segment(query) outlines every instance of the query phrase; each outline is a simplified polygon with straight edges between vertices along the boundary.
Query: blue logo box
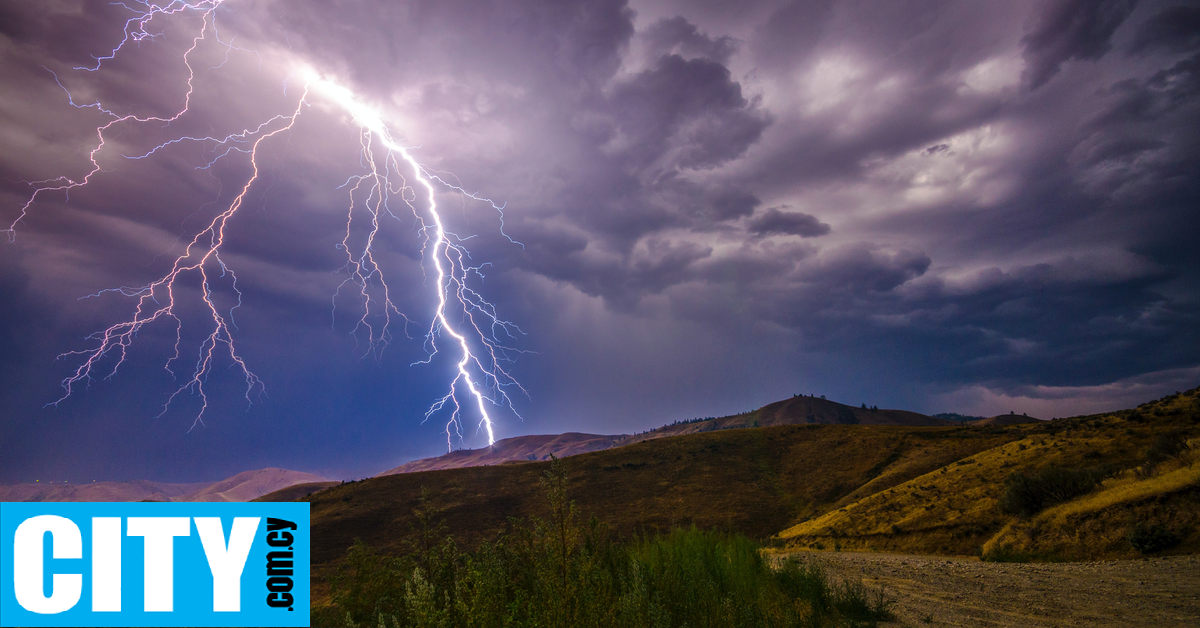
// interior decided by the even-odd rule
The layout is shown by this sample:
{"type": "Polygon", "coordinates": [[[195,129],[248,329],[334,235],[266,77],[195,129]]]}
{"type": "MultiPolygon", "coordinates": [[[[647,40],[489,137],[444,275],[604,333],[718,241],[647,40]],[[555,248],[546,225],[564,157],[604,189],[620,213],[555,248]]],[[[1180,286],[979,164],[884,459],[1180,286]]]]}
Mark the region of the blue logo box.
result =
{"type": "Polygon", "coordinates": [[[308,626],[310,603],[309,505],[305,503],[35,503],[0,503],[0,626],[183,626],[206,627],[247,626],[308,626]]]}

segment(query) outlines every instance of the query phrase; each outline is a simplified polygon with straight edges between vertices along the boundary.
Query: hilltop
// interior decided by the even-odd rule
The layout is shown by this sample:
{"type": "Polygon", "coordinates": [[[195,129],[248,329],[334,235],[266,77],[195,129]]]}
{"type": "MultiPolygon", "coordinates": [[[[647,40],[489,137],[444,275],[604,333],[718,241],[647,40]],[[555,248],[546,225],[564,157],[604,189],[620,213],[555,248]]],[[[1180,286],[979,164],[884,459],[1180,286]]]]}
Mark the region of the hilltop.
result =
{"type": "Polygon", "coordinates": [[[681,422],[632,436],[621,442],[622,445],[665,437],[732,429],[789,425],[842,425],[921,426],[950,426],[958,423],[909,411],[860,407],[856,407],[814,396],[795,395],[791,398],[769,404],[751,412],[697,421],[681,422]]]}
{"type": "Polygon", "coordinates": [[[441,456],[412,461],[379,474],[383,476],[388,475],[455,468],[501,464],[506,462],[548,460],[552,455],[559,458],[611,448],[627,439],[627,435],[609,436],[569,432],[559,435],[543,435],[521,436],[501,440],[488,447],[473,450],[467,449],[451,452],[441,456]]]}
{"type": "Polygon", "coordinates": [[[812,396],[797,395],[792,398],[773,403],[753,411],[727,416],[678,422],[634,435],[604,435],[569,433],[558,435],[535,435],[511,437],[484,448],[458,450],[440,456],[413,461],[382,472],[380,476],[415,472],[532,461],[546,461],[552,456],[562,458],[666,437],[731,429],[808,424],[884,425],[903,426],[944,426],[958,423],[907,411],[899,410],[859,408],[812,396]]]}
{"type": "Polygon", "coordinates": [[[317,482],[329,482],[328,479],[314,474],[278,468],[265,468],[257,470],[242,472],[224,480],[213,483],[176,501],[210,502],[217,501],[250,501],[262,496],[293,485],[317,482]]]}
{"type": "Polygon", "coordinates": [[[1042,420],[1023,414],[1019,415],[1010,412],[1008,415],[1003,414],[966,422],[968,425],[977,426],[1000,425],[1012,425],[1026,423],[1035,423],[1042,420]]]}

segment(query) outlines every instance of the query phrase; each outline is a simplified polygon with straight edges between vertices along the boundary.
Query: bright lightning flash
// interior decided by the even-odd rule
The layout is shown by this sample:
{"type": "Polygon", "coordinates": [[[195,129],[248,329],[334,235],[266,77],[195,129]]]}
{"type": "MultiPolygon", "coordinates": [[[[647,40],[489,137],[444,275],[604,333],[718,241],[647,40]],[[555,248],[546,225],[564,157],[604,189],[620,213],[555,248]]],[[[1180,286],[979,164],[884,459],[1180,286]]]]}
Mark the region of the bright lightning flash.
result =
{"type": "MultiPolygon", "coordinates": [[[[502,406],[516,414],[506,388],[524,390],[503,366],[518,351],[501,340],[522,333],[514,324],[498,317],[495,307],[470,286],[472,280],[482,281],[484,264],[473,263],[461,237],[446,229],[435,198],[439,188],[488,204],[499,214],[503,230],[503,207],[452,184],[420,165],[408,147],[399,143],[379,113],[349,89],[301,64],[293,72],[304,80],[304,90],[290,114],[280,114],[226,137],[176,137],[130,159],[145,159],[174,144],[187,142],[208,144],[217,156],[199,168],[204,169],[235,153],[247,156],[250,173],[236,197],[193,237],[165,275],[141,287],[107,289],[137,300],[132,317],[89,336],[97,346],[60,355],[82,357],[80,365],[62,381],[63,396],[49,405],[57,405],[96,376],[106,357],[115,356],[115,362],[104,378],[115,376],[137,334],[154,321],[169,321],[176,327],[175,352],[164,367],[173,376],[183,348],[182,323],[176,312],[180,297],[179,282],[183,276],[199,276],[203,309],[211,319],[210,331],[201,343],[191,374],[169,395],[162,412],[184,391],[198,396],[201,406],[193,425],[201,424],[209,404],[205,386],[219,356],[225,354],[245,379],[247,403],[264,385],[238,354],[232,334],[233,314],[243,299],[234,273],[220,256],[230,223],[260,178],[259,147],[269,139],[292,132],[305,108],[319,98],[347,113],[358,127],[364,173],[350,177],[342,187],[350,193],[345,236],[339,246],[347,255],[346,277],[333,299],[348,285],[354,286],[364,310],[352,333],[368,335],[368,351],[377,353],[389,342],[392,315],[411,321],[393,304],[383,268],[376,260],[376,242],[383,220],[396,217],[388,203],[402,202],[416,218],[423,241],[422,252],[432,264],[437,306],[424,339],[428,357],[416,364],[429,364],[438,350],[438,338],[450,340],[460,354],[447,393],[430,406],[424,419],[449,410],[446,429],[448,447],[463,439],[464,404],[474,406],[480,417],[479,430],[486,434],[489,445],[495,443],[495,425],[488,407],[502,406]],[[215,281],[228,275],[237,304],[227,311],[217,305],[215,281]],[[355,244],[351,232],[364,213],[369,224],[365,242],[355,244]]],[[[96,129],[97,141],[89,153],[90,171],[79,180],[62,177],[30,183],[32,192],[6,231],[11,242],[18,226],[41,196],[58,191],[66,193],[85,185],[102,170],[97,160],[105,146],[106,134],[119,124],[153,124],[164,128],[188,115],[196,75],[190,56],[210,37],[227,52],[238,49],[217,34],[217,10],[225,0],[173,1],[163,4],[140,2],[135,16],[126,22],[124,40],[107,55],[95,58],[95,66],[75,69],[94,73],[125,46],[161,37],[148,30],[154,23],[184,13],[200,13],[202,26],[181,58],[188,71],[182,108],[168,116],[117,115],[100,103],[78,105],[64,87],[72,107],[95,108],[110,119],[96,129]]]]}

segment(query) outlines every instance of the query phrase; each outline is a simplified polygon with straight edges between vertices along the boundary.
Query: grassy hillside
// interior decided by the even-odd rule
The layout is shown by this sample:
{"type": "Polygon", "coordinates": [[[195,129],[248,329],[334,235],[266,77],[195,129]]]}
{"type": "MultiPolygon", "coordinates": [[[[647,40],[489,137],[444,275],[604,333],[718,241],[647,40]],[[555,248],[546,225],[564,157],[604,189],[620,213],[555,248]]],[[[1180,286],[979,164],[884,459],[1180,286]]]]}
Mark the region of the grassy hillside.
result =
{"type": "MultiPolygon", "coordinates": [[[[565,459],[569,495],[582,516],[594,515],[609,524],[615,536],[628,538],[681,526],[730,529],[794,549],[854,549],[936,554],[977,554],[996,560],[1119,558],[1140,555],[1137,546],[1152,552],[1200,552],[1200,468],[1195,452],[1183,447],[1200,445],[1200,413],[1196,389],[1122,412],[1041,422],[1004,425],[933,427],[839,424],[812,424],[722,430],[653,439],[565,459]],[[1021,513],[1000,508],[1011,486],[1063,488],[1054,482],[1069,484],[1074,492],[1056,499],[1038,497],[1037,507],[1021,513]],[[1149,466],[1146,458],[1165,438],[1176,446],[1149,466]]],[[[495,539],[516,518],[548,515],[541,479],[550,464],[541,461],[391,475],[342,484],[302,497],[312,504],[314,581],[321,596],[321,579],[358,539],[384,554],[399,555],[413,537],[422,489],[461,548],[470,549],[495,539]]],[[[295,499],[318,485],[263,498],[295,499]]]]}
{"type": "Polygon", "coordinates": [[[1193,466],[1196,451],[1183,448],[1186,444],[1196,445],[1200,430],[1197,389],[1140,406],[1133,410],[1031,424],[966,428],[985,433],[998,431],[1018,436],[1010,441],[952,462],[885,490],[864,491],[820,516],[786,529],[780,536],[792,547],[865,549],[921,553],[982,554],[987,558],[1065,560],[1131,557],[1139,555],[1129,540],[1139,522],[1143,533],[1163,532],[1179,543],[1167,551],[1190,553],[1200,550],[1200,465],[1193,466]],[[1081,478],[1089,479],[1076,495],[1033,512],[1005,512],[1001,502],[1011,485],[1021,479],[1063,486],[1081,478]],[[1167,456],[1152,468],[1146,464],[1148,452],[1165,438],[1181,445],[1177,456],[1167,456]],[[1085,487],[1097,479],[1100,483],[1088,491],[1085,487]]]}
{"type": "MultiPolygon", "coordinates": [[[[944,465],[1021,437],[1018,432],[999,429],[815,425],[723,431],[663,438],[566,459],[570,495],[584,516],[595,515],[609,523],[618,537],[668,529],[678,525],[732,528],[761,539],[874,491],[885,490],[944,465]]],[[[429,490],[433,504],[463,547],[473,547],[503,531],[510,517],[545,514],[540,480],[549,463],[530,463],[456,469],[385,476],[339,485],[303,498],[311,502],[314,563],[324,565],[341,557],[357,537],[384,552],[397,551],[410,532],[422,487],[429,490]]]]}

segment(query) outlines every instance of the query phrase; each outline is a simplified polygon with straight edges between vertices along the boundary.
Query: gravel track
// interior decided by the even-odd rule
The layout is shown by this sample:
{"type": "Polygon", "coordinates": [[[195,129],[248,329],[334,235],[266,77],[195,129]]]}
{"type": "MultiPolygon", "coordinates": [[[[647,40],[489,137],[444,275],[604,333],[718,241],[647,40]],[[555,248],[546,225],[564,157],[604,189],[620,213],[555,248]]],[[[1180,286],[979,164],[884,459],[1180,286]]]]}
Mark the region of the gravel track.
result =
{"type": "Polygon", "coordinates": [[[893,610],[897,619],[882,626],[1060,627],[1071,626],[1106,627],[1200,627],[1200,556],[1186,556],[1103,562],[1036,564],[988,563],[968,558],[845,552],[801,552],[800,557],[820,562],[834,578],[853,581],[860,578],[865,585],[884,587],[887,596],[896,601],[893,610]]]}

